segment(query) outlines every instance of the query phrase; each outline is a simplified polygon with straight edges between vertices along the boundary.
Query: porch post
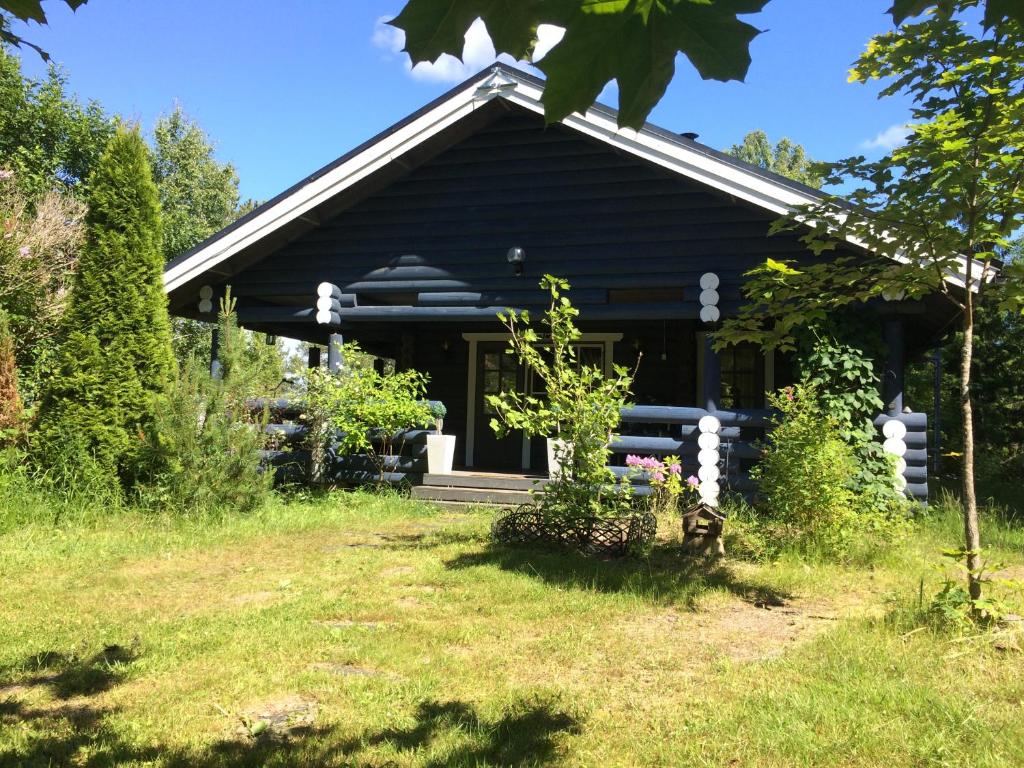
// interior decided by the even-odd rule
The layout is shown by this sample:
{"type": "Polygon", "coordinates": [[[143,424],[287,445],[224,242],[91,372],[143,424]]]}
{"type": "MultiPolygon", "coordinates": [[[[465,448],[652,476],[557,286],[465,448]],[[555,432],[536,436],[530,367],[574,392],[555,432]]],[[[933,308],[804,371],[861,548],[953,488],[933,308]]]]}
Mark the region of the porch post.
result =
{"type": "Polygon", "coordinates": [[[219,378],[221,371],[221,364],[219,360],[219,327],[214,326],[211,330],[210,371],[211,378],[219,378]]]}
{"type": "Polygon", "coordinates": [[[317,346],[310,346],[308,350],[308,368],[312,369],[319,368],[321,363],[321,349],[317,346]]]}
{"type": "Polygon", "coordinates": [[[332,373],[337,373],[341,368],[343,363],[341,346],[343,342],[343,338],[342,334],[330,334],[328,342],[328,370],[332,373]]]}
{"type": "Polygon", "coordinates": [[[717,411],[721,400],[721,372],[720,359],[718,353],[713,347],[713,339],[711,333],[707,332],[704,335],[703,366],[703,383],[704,409],[710,412],[717,411]]]}
{"type": "Polygon", "coordinates": [[[884,326],[884,338],[887,348],[887,355],[882,384],[882,394],[888,416],[899,416],[903,411],[904,375],[905,351],[905,333],[903,320],[899,317],[886,319],[884,326]]]}

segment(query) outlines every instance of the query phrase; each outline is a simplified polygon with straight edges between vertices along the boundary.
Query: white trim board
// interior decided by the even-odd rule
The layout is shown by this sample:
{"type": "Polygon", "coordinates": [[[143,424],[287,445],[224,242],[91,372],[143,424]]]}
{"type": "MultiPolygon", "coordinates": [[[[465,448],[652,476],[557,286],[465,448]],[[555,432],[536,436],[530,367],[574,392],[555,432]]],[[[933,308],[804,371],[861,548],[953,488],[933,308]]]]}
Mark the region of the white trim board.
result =
{"type": "MultiPolygon", "coordinates": [[[[337,195],[459,122],[485,103],[498,98],[541,116],[543,87],[535,78],[505,65],[494,65],[460,86],[422,114],[395,128],[336,166],[327,169],[237,227],[228,229],[182,260],[171,264],[163,274],[166,293],[184,286],[337,195]]],[[[567,128],[600,141],[616,149],[662,167],[691,180],[780,215],[800,205],[812,203],[819,199],[810,189],[806,191],[744,165],[667,137],[664,132],[649,125],[639,130],[617,127],[615,113],[606,108],[596,107],[569,116],[560,123],[567,128]]]]}

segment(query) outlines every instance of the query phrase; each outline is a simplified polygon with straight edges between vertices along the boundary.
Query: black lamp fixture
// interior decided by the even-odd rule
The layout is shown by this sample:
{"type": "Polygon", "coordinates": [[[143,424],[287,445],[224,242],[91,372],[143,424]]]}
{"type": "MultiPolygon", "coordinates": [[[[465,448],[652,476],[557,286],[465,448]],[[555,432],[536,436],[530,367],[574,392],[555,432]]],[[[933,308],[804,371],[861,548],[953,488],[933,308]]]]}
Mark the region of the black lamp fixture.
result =
{"type": "Polygon", "coordinates": [[[507,252],[506,257],[509,264],[513,265],[516,276],[522,276],[524,267],[523,266],[526,259],[526,254],[524,249],[517,246],[512,246],[507,252]]]}

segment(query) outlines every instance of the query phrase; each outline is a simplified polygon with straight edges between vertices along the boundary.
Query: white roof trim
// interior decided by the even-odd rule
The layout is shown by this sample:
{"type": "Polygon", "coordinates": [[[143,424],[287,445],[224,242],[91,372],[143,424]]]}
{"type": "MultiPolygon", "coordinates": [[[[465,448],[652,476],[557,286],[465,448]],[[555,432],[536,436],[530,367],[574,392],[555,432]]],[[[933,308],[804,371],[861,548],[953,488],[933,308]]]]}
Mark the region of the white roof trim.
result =
{"type": "MultiPolygon", "coordinates": [[[[164,274],[165,293],[177,289],[360,181],[460,120],[481,105],[497,97],[543,116],[542,87],[517,77],[514,72],[500,67],[473,81],[428,111],[317,178],[305,184],[250,220],[216,238],[184,260],[169,267],[164,274]]],[[[649,129],[636,130],[617,127],[615,116],[591,108],[584,114],[573,114],[561,121],[564,126],[690,179],[781,216],[797,206],[817,202],[818,197],[668,139],[649,129]]],[[[964,283],[954,277],[951,282],[964,283]]]]}

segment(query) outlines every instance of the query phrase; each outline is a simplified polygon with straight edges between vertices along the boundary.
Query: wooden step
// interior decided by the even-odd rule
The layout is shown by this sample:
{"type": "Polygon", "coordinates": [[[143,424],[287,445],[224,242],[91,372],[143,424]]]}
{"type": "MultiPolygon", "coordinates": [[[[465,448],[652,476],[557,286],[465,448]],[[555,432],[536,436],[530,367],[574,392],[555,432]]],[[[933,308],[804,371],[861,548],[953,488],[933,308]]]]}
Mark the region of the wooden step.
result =
{"type": "Polygon", "coordinates": [[[436,474],[423,474],[423,485],[447,488],[469,488],[493,490],[528,491],[536,487],[542,487],[547,484],[548,478],[544,476],[505,475],[496,473],[481,473],[458,472],[444,475],[436,474]]]}
{"type": "Polygon", "coordinates": [[[467,487],[445,487],[426,484],[412,487],[412,497],[416,499],[441,502],[458,502],[476,504],[497,505],[507,507],[515,507],[521,504],[533,502],[529,492],[523,490],[467,487]]]}

